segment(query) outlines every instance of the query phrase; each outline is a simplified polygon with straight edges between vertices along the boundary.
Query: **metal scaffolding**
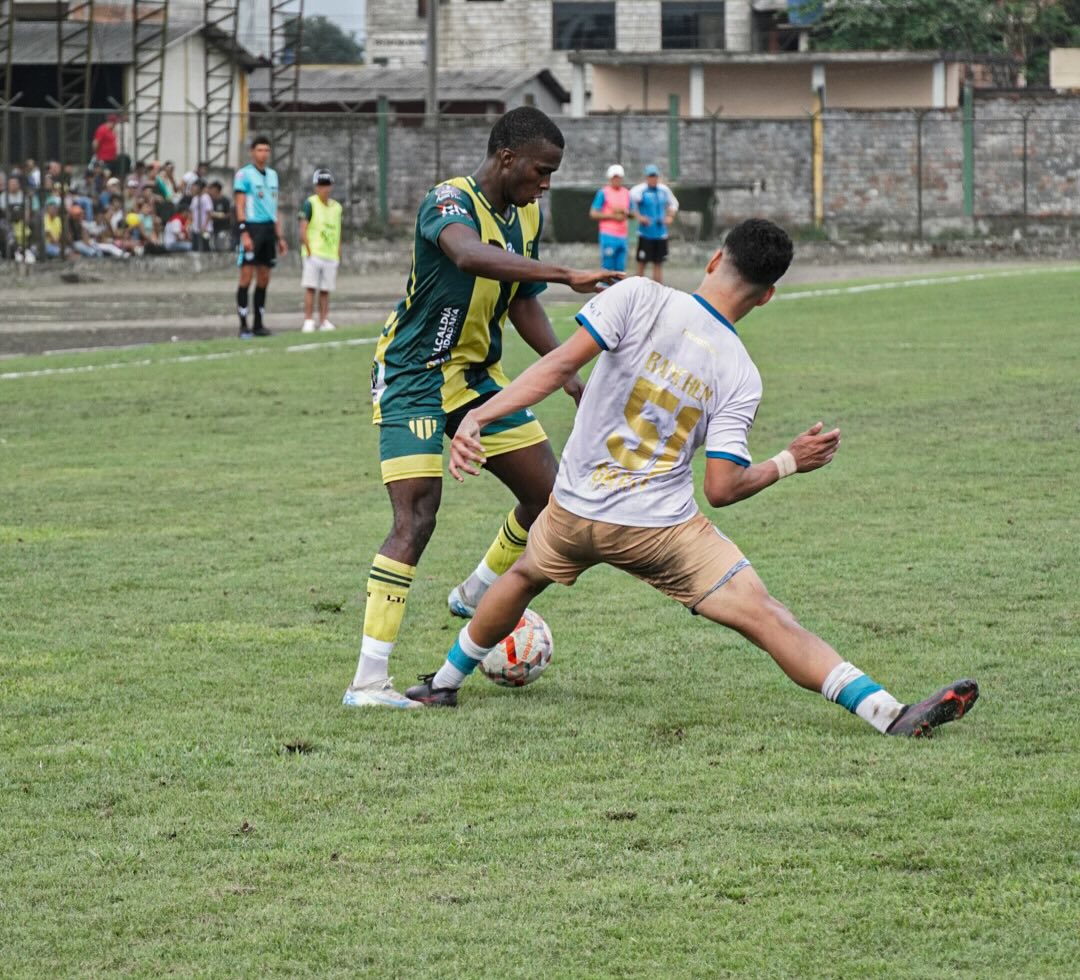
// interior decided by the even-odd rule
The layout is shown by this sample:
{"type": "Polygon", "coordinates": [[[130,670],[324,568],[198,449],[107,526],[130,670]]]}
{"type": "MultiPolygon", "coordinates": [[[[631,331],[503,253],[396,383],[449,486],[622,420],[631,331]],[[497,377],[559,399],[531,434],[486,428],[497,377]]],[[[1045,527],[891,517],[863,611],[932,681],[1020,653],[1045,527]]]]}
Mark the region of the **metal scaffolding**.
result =
{"type": "Polygon", "coordinates": [[[204,109],[206,117],[204,159],[213,165],[222,166],[228,163],[230,146],[238,23],[236,0],[206,0],[204,9],[206,37],[206,68],[204,109]]]}
{"type": "Polygon", "coordinates": [[[0,114],[0,164],[6,165],[9,161],[10,137],[10,116],[9,109],[14,98],[12,89],[13,73],[13,38],[15,17],[14,0],[0,0],[0,70],[3,74],[0,80],[0,114]]]}
{"type": "Polygon", "coordinates": [[[295,129],[280,117],[282,112],[297,109],[303,35],[303,0],[270,0],[271,50],[270,89],[270,109],[273,114],[274,131],[271,135],[275,165],[278,170],[292,171],[295,148],[295,129]],[[288,27],[295,20],[295,29],[290,32],[288,27]]]}
{"type": "Polygon", "coordinates": [[[66,161],[86,160],[89,156],[88,117],[86,111],[91,105],[94,0],[57,0],[56,8],[57,24],[57,101],[61,111],[60,140],[60,157],[66,161]]]}
{"type": "Polygon", "coordinates": [[[133,0],[133,88],[130,101],[133,125],[135,158],[141,160],[157,157],[159,146],[166,39],[168,22],[168,0],[133,0]]]}

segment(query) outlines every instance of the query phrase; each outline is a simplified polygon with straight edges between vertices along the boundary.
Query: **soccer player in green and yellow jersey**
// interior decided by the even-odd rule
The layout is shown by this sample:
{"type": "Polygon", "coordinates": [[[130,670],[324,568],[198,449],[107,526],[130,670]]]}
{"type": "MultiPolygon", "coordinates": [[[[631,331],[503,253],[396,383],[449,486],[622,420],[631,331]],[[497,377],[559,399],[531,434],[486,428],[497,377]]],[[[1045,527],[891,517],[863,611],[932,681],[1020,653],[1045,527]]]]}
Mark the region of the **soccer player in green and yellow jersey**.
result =
{"type": "MultiPolygon", "coordinates": [[[[563,137],[557,126],[539,109],[522,107],[506,113],[492,128],[485,160],[471,176],[452,179],[432,188],[421,204],[416,224],[412,267],[405,296],[388,319],[376,349],[372,373],[373,421],[378,425],[382,474],[393,508],[393,527],[374,558],[369,577],[359,664],[344,705],[411,708],[418,705],[394,690],[386,668],[402,622],[408,593],[419,560],[433,532],[442,492],[442,443],[453,436],[464,413],[495,395],[509,382],[500,365],[506,319],[540,356],[559,345],[538,297],[546,282],[560,282],[586,294],[622,275],[607,270],[581,271],[538,261],[542,220],[538,203],[562,161],[563,137]]],[[[469,617],[484,592],[523,552],[528,530],[547,502],[557,468],[546,434],[530,411],[524,410],[493,421],[482,433],[489,469],[512,492],[517,501],[476,570],[449,597],[451,612],[469,617]]],[[[576,377],[563,388],[577,401],[583,386],[576,377]]]]}

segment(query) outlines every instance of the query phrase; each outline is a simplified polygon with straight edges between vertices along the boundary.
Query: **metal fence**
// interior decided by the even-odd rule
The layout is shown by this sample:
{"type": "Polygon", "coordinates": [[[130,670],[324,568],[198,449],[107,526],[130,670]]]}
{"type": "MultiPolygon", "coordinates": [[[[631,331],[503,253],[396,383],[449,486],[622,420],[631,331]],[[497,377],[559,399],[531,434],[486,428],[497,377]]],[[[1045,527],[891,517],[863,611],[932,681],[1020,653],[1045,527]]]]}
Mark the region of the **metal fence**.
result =
{"type": "MultiPolygon", "coordinates": [[[[567,141],[563,164],[554,181],[549,217],[555,237],[574,237],[575,223],[559,215],[560,187],[598,187],[609,163],[622,162],[632,183],[647,163],[660,165],[666,181],[704,202],[712,221],[683,221],[683,235],[726,225],[750,214],[769,217],[793,227],[834,234],[916,237],[957,234],[980,227],[1001,231],[1017,225],[1046,230],[1080,220],[1080,98],[1025,99],[984,98],[965,109],[923,111],[836,111],[790,119],[689,119],[666,115],[611,114],[557,119],[567,141]]],[[[442,116],[437,127],[425,127],[422,117],[396,114],[383,105],[382,112],[253,113],[233,118],[230,164],[210,171],[229,191],[233,167],[247,160],[247,141],[255,132],[291,133],[293,161],[273,160],[281,178],[283,215],[289,219],[310,191],[310,175],[316,167],[328,166],[337,176],[335,195],[343,204],[350,235],[408,233],[421,195],[437,180],[473,171],[484,155],[493,116],[442,116]]],[[[25,162],[30,157],[43,169],[54,156],[63,119],[55,109],[11,109],[3,113],[1,170],[18,174],[19,188],[0,200],[0,213],[11,226],[11,204],[23,193],[35,195],[39,209],[54,188],[28,186],[25,162]]],[[[159,157],[174,159],[178,176],[204,156],[206,127],[205,113],[163,113],[159,157]]],[[[84,181],[90,147],[76,161],[61,161],[71,169],[65,192],[84,181]]],[[[89,133],[109,110],[89,114],[89,133]]],[[[122,160],[113,166],[123,174],[138,161],[122,160]]],[[[24,220],[33,227],[34,215],[24,204],[24,220]]]]}

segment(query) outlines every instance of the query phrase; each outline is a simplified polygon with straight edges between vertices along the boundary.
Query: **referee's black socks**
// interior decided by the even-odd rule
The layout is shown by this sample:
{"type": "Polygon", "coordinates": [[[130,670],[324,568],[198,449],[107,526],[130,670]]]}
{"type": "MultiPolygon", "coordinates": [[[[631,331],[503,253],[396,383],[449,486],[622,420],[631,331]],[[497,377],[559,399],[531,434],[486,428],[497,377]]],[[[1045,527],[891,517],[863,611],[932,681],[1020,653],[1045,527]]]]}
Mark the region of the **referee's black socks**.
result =
{"type": "Polygon", "coordinates": [[[245,286],[237,287],[237,310],[239,318],[241,330],[247,330],[247,322],[248,304],[249,288],[245,286]]]}
{"type": "Polygon", "coordinates": [[[254,292],[254,327],[257,329],[263,325],[263,317],[266,297],[267,287],[260,286],[256,285],[254,292]]]}

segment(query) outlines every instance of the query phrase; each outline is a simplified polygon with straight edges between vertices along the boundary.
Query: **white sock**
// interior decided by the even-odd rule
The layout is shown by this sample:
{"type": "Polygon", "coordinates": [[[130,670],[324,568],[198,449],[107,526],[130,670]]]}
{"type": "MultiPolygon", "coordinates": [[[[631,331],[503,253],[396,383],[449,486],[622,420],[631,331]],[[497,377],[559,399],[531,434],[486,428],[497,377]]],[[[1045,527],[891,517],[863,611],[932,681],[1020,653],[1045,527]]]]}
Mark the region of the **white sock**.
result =
{"type": "Polygon", "coordinates": [[[459,688],[493,647],[484,648],[475,643],[468,634],[468,625],[461,630],[443,665],[432,680],[432,688],[459,688]]]}
{"type": "Polygon", "coordinates": [[[462,598],[468,605],[476,607],[488,589],[500,577],[487,564],[483,559],[460,588],[462,598]]]}
{"type": "Polygon", "coordinates": [[[905,708],[891,694],[849,662],[841,662],[829,673],[822,685],[821,693],[829,700],[838,703],[870,724],[883,734],[905,708]]]}
{"type": "Polygon", "coordinates": [[[379,683],[384,683],[388,676],[388,661],[394,646],[394,642],[380,641],[368,636],[364,635],[362,639],[360,656],[356,673],[352,684],[352,688],[360,688],[379,683]]]}

